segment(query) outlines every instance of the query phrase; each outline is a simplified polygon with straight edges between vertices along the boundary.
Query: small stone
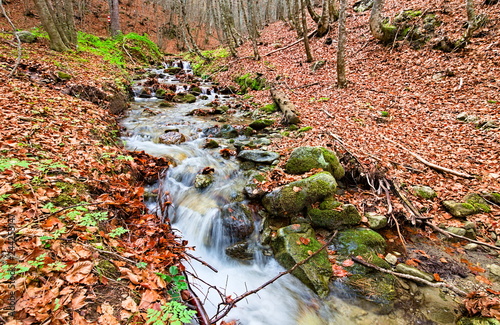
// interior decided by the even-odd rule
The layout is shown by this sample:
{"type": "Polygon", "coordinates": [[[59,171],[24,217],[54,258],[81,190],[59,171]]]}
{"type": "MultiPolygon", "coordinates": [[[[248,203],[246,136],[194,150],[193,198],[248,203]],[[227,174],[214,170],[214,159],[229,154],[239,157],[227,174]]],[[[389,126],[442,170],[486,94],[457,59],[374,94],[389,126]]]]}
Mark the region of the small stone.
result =
{"type": "Polygon", "coordinates": [[[453,201],[443,201],[442,203],[445,208],[449,213],[455,217],[462,218],[466,217],[466,216],[478,213],[478,211],[472,204],[466,203],[461,203],[453,201]]]}
{"type": "Polygon", "coordinates": [[[422,198],[427,199],[432,199],[438,196],[437,195],[436,193],[431,187],[427,186],[421,186],[417,185],[412,187],[415,194],[416,195],[422,198]]]}
{"type": "Polygon", "coordinates": [[[495,264],[492,264],[488,266],[489,269],[491,274],[496,275],[494,276],[500,277],[500,266],[495,264]]]}
{"type": "Polygon", "coordinates": [[[466,232],[466,230],[462,228],[454,227],[449,227],[445,230],[456,235],[463,236],[465,236],[466,232]]]}
{"type": "Polygon", "coordinates": [[[477,249],[478,248],[478,244],[472,243],[470,243],[466,245],[463,248],[466,250],[473,251],[477,249]]]}
{"type": "Polygon", "coordinates": [[[398,272],[410,275],[432,282],[434,281],[434,277],[431,275],[416,268],[403,263],[401,263],[396,266],[396,272],[398,272]]]}
{"type": "Polygon", "coordinates": [[[390,253],[388,253],[385,257],[385,259],[388,263],[392,265],[396,265],[398,261],[397,257],[394,255],[390,253]]]}
{"type": "Polygon", "coordinates": [[[200,189],[205,188],[212,184],[214,179],[212,174],[197,174],[195,180],[195,185],[194,183],[195,188],[199,188],[200,189]]]}
{"type": "Polygon", "coordinates": [[[387,217],[370,212],[369,212],[364,215],[367,217],[369,226],[372,229],[377,230],[382,228],[386,226],[387,224],[387,217]]]}
{"type": "Polygon", "coordinates": [[[474,229],[475,231],[476,227],[476,224],[474,222],[470,221],[466,221],[464,222],[464,226],[463,228],[467,230],[470,229],[474,229]]]}
{"type": "Polygon", "coordinates": [[[182,143],[186,141],[186,137],[181,133],[173,131],[169,131],[171,132],[167,132],[159,137],[159,142],[167,145],[178,144],[182,143]]]}

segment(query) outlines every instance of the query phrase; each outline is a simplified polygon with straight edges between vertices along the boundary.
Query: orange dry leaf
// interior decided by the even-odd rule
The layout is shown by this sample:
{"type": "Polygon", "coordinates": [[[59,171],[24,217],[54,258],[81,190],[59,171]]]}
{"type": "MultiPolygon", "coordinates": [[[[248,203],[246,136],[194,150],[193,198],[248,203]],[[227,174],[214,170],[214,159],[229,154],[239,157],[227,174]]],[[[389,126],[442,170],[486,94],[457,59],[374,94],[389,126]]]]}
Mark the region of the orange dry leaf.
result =
{"type": "Polygon", "coordinates": [[[89,261],[80,261],[82,262],[77,262],[67,271],[66,280],[71,283],[76,283],[80,282],[85,279],[89,275],[92,270],[93,266],[93,263],[89,261]]]}
{"type": "Polygon", "coordinates": [[[342,263],[342,266],[347,267],[349,267],[353,265],[354,263],[354,261],[350,259],[346,259],[348,260],[344,260],[342,263]]]}
{"type": "Polygon", "coordinates": [[[305,245],[309,245],[310,241],[310,239],[309,238],[299,237],[300,242],[305,245]]]}
{"type": "Polygon", "coordinates": [[[442,282],[442,279],[441,279],[439,274],[437,273],[435,273],[433,274],[435,281],[440,282],[442,282]]]}
{"type": "Polygon", "coordinates": [[[483,276],[479,275],[478,275],[474,278],[480,282],[484,283],[485,284],[490,285],[493,283],[490,280],[483,276]]]}
{"type": "Polygon", "coordinates": [[[333,264],[332,267],[333,275],[336,277],[344,277],[349,275],[349,271],[348,273],[342,266],[335,264],[333,264]]]}
{"type": "Polygon", "coordinates": [[[299,192],[303,189],[300,187],[294,186],[293,189],[294,192],[299,192]]]}

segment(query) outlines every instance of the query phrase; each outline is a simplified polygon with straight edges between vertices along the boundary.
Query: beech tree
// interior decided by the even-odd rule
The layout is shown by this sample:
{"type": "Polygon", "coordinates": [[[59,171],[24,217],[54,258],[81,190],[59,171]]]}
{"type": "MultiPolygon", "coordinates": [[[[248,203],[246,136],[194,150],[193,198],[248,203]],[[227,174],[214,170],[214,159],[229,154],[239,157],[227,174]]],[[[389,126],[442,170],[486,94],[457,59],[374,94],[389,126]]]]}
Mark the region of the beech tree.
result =
{"type": "Polygon", "coordinates": [[[116,36],[120,34],[121,32],[119,13],[119,0],[108,0],[110,11],[110,24],[111,36],[116,36]]]}
{"type": "Polygon", "coordinates": [[[50,48],[57,51],[64,51],[75,48],[77,44],[77,36],[74,18],[73,0],[34,0],[43,27],[48,34],[50,39],[50,48]]]}
{"type": "Polygon", "coordinates": [[[346,33],[346,29],[345,25],[346,17],[346,9],[347,3],[346,5],[347,0],[340,0],[339,23],[338,41],[337,56],[337,84],[338,88],[344,88],[347,86],[347,82],[345,72],[345,55],[346,33]]]}

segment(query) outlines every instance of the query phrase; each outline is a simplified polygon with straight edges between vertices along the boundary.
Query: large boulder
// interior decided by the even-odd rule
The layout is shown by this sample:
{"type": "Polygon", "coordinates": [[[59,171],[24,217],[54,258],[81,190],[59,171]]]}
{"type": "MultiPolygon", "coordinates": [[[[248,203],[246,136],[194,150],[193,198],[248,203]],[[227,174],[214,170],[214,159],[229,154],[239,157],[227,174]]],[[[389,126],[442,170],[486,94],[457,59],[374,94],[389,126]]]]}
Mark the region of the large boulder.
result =
{"type": "Polygon", "coordinates": [[[250,209],[246,205],[241,202],[234,202],[224,206],[221,212],[222,225],[232,239],[239,240],[245,239],[252,234],[255,228],[254,223],[250,209]]]}
{"type": "MultiPolygon", "coordinates": [[[[357,228],[340,231],[334,240],[333,245],[338,254],[337,261],[341,262],[354,256],[360,256],[366,261],[383,268],[388,268],[391,266],[384,260],[378,256],[385,253],[386,243],[384,238],[379,234],[371,229],[363,228],[357,228]]],[[[382,311],[386,311],[392,308],[396,293],[394,285],[395,281],[394,276],[376,271],[356,263],[350,266],[344,268],[352,275],[346,278],[345,283],[356,293],[361,297],[371,302],[375,302],[382,311]]]]}
{"type": "Polygon", "coordinates": [[[337,180],[344,176],[345,172],[334,152],[323,147],[299,147],[293,151],[288,160],[285,167],[286,172],[292,174],[301,174],[309,171],[315,168],[320,168],[331,173],[337,180]]]}
{"type": "Polygon", "coordinates": [[[271,164],[278,159],[279,159],[280,155],[278,153],[270,151],[258,150],[243,150],[238,154],[238,158],[245,160],[263,164],[271,164]]]}
{"type": "Polygon", "coordinates": [[[359,224],[362,218],[355,206],[348,204],[343,204],[330,198],[329,198],[320,204],[318,208],[309,208],[307,216],[311,223],[315,227],[320,227],[333,230],[343,226],[350,226],[359,224]]]}
{"type": "Polygon", "coordinates": [[[16,34],[16,35],[22,43],[33,43],[37,41],[37,36],[32,33],[28,31],[18,31],[14,33],[16,34]]]}
{"type": "Polygon", "coordinates": [[[273,216],[279,216],[296,214],[301,212],[314,203],[322,201],[326,198],[331,196],[335,193],[337,185],[335,178],[329,172],[322,172],[304,179],[290,183],[269,193],[263,198],[262,202],[267,211],[273,216]]]}
{"type": "MultiPolygon", "coordinates": [[[[276,259],[284,268],[289,269],[299,262],[303,261],[310,256],[310,252],[315,252],[320,249],[322,245],[316,240],[314,231],[308,224],[293,224],[279,229],[275,238],[271,243],[272,248],[276,259]]],[[[292,274],[321,297],[326,297],[329,292],[329,280],[332,275],[332,269],[326,251],[322,250],[306,263],[298,267],[292,274]]]]}

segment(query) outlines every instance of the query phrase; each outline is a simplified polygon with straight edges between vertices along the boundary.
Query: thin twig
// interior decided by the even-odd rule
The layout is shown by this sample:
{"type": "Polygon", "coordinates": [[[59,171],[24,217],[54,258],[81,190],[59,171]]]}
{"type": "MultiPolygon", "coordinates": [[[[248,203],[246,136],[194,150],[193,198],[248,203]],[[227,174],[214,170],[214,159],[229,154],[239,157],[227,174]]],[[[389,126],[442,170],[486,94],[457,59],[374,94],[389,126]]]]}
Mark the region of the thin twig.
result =
{"type": "Polygon", "coordinates": [[[199,262],[203,265],[207,267],[213,271],[213,272],[218,273],[218,271],[217,269],[206,262],[197,257],[196,257],[189,253],[186,252],[183,254],[199,262]]]}
{"type": "Polygon", "coordinates": [[[335,116],[334,116],[324,109],[321,109],[327,116],[333,119],[335,119],[335,116]]]}
{"type": "Polygon", "coordinates": [[[215,323],[217,322],[227,315],[232,308],[235,307],[236,303],[242,300],[251,295],[256,293],[285,275],[291,273],[300,266],[306,263],[311,259],[318,254],[324,249],[332,242],[338,232],[336,230],[331,237],[323,246],[303,260],[298,262],[291,268],[285,271],[281,272],[276,276],[259,287],[253,290],[245,292],[245,293],[237,297],[226,303],[226,306],[223,310],[221,315],[217,316],[216,314],[214,317],[216,319],[211,319],[211,323],[215,323]]]}
{"type": "Polygon", "coordinates": [[[384,136],[380,136],[384,139],[398,146],[406,151],[411,155],[424,164],[436,170],[449,173],[454,175],[457,176],[470,179],[475,177],[474,176],[466,173],[464,173],[447,168],[438,165],[430,162],[424,159],[424,158],[408,149],[402,145],[384,136]]]}
{"type": "Polygon", "coordinates": [[[194,292],[191,287],[190,283],[188,279],[188,276],[186,271],[184,271],[183,274],[186,279],[186,283],[188,288],[187,290],[189,294],[189,299],[186,301],[193,304],[197,312],[197,317],[200,325],[211,325],[209,317],[205,309],[203,304],[198,297],[194,292]]]}
{"type": "Polygon", "coordinates": [[[9,24],[12,28],[13,29],[13,33],[17,41],[17,47],[18,55],[15,64],[13,68],[8,76],[8,78],[12,77],[20,63],[21,62],[22,52],[21,40],[16,32],[16,28],[7,14],[3,5],[3,4],[2,0],[0,0],[0,5],[3,16],[6,18],[9,24]]]}
{"type": "Polygon", "coordinates": [[[386,269],[377,266],[361,259],[356,257],[352,257],[351,259],[356,262],[365,266],[376,270],[381,272],[390,274],[398,277],[403,278],[427,285],[433,287],[443,287],[449,289],[459,295],[463,297],[467,295],[467,293],[456,287],[451,284],[443,282],[431,282],[421,278],[414,276],[402,273],[396,272],[386,269]]]}

